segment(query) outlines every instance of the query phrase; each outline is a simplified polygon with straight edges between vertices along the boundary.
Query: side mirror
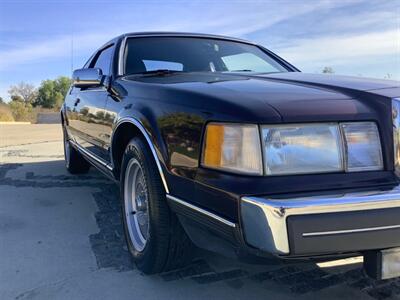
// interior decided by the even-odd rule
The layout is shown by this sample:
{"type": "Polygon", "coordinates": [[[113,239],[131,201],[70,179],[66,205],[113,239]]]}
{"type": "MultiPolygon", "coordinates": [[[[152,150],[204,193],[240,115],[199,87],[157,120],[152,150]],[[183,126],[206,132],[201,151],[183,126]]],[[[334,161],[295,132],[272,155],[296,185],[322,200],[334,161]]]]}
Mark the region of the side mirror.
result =
{"type": "Polygon", "coordinates": [[[78,69],[74,71],[72,76],[73,82],[73,86],[78,88],[82,88],[97,87],[102,86],[103,77],[102,70],[98,68],[89,68],[87,69],[78,69]]]}

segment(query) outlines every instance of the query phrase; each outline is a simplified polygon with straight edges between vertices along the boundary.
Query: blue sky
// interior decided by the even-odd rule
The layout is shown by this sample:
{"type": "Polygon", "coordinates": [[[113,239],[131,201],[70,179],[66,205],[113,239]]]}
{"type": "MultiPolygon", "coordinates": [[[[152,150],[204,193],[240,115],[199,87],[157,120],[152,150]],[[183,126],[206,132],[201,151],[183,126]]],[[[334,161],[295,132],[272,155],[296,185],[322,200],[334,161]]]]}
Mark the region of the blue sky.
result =
{"type": "Polygon", "coordinates": [[[177,31],[209,33],[228,35],[256,41],[277,53],[305,72],[321,72],[324,66],[331,66],[337,74],[382,78],[389,74],[394,79],[400,80],[400,0],[321,0],[241,1],[92,1],[81,0],[59,1],[40,1],[0,0],[0,97],[6,98],[9,85],[24,81],[38,86],[42,80],[63,75],[71,76],[71,42],[72,36],[74,41],[73,54],[73,66],[78,69],[98,47],[111,38],[124,32],[145,31],[177,31]]]}

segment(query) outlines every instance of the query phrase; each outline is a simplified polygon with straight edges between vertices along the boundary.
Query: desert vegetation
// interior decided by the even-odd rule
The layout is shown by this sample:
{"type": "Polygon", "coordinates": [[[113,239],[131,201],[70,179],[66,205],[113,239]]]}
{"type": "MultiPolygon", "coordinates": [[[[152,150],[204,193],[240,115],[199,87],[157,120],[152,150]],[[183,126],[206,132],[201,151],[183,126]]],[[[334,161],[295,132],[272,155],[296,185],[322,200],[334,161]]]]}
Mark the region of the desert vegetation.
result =
{"type": "Polygon", "coordinates": [[[65,96],[68,91],[71,82],[69,78],[64,76],[61,76],[55,79],[49,79],[42,81],[39,87],[37,89],[34,85],[23,82],[17,84],[10,87],[8,91],[9,97],[8,101],[3,99],[0,96],[0,122],[25,121],[34,123],[36,122],[37,114],[41,112],[48,112],[59,111],[65,96]]]}

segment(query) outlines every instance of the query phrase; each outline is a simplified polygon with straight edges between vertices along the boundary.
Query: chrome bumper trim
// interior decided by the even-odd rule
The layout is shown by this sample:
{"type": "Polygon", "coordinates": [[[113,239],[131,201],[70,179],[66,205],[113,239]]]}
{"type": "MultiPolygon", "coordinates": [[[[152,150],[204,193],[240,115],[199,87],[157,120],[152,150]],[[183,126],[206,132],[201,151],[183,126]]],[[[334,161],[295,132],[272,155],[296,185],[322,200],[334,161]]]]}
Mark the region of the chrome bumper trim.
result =
{"type": "Polygon", "coordinates": [[[353,233],[368,232],[378,231],[392,229],[396,229],[400,228],[400,225],[392,225],[388,226],[384,226],[376,227],[364,228],[345,230],[330,231],[320,232],[315,232],[303,233],[302,236],[304,237],[325,236],[336,235],[353,233]]]}
{"type": "MultiPolygon", "coordinates": [[[[400,207],[400,187],[398,186],[391,190],[382,190],[370,192],[347,193],[347,194],[306,197],[293,198],[289,199],[282,199],[263,197],[241,197],[241,215],[246,242],[252,246],[271,253],[279,255],[290,255],[289,240],[287,229],[287,217],[295,215],[305,215],[341,212],[370,210],[387,208],[400,207]]],[[[335,232],[329,234],[335,234],[355,232],[362,229],[350,229],[343,232],[335,232]]],[[[308,233],[308,236],[325,234],[316,232],[314,233],[308,233]]],[[[376,227],[375,230],[383,230],[392,228],[380,228],[376,227]]],[[[370,229],[372,232],[375,228],[370,229]]]]}

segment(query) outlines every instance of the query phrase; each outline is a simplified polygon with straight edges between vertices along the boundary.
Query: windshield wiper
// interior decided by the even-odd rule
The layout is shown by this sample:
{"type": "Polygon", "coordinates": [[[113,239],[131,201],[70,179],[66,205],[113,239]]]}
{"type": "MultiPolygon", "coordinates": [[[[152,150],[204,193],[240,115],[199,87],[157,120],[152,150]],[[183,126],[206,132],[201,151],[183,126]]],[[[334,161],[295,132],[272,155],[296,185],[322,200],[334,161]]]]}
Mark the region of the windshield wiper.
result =
{"type": "Polygon", "coordinates": [[[231,70],[228,72],[255,72],[253,70],[247,69],[243,69],[239,70],[231,70]]]}
{"type": "Polygon", "coordinates": [[[151,76],[162,76],[172,74],[185,72],[183,71],[174,70],[166,69],[158,69],[156,70],[151,70],[143,72],[136,73],[130,74],[133,75],[151,76]]]}

